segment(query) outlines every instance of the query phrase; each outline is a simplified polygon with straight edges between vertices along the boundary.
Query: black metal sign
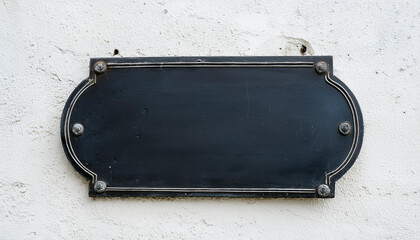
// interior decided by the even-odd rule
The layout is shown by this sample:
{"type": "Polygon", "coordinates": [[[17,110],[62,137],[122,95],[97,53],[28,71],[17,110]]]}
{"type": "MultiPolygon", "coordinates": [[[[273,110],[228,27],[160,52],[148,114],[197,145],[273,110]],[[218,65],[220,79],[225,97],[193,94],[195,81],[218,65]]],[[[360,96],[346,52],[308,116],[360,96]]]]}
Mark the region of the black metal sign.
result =
{"type": "Polygon", "coordinates": [[[333,73],[332,57],[328,56],[300,57],[181,57],[146,58],[101,58],[91,59],[89,78],[81,82],[68,99],[63,112],[61,124],[62,143],[68,158],[78,172],[91,182],[89,196],[217,196],[240,197],[334,197],[335,182],[351,167],[359,152],[362,143],[363,125],[361,111],[353,94],[333,73]]]}

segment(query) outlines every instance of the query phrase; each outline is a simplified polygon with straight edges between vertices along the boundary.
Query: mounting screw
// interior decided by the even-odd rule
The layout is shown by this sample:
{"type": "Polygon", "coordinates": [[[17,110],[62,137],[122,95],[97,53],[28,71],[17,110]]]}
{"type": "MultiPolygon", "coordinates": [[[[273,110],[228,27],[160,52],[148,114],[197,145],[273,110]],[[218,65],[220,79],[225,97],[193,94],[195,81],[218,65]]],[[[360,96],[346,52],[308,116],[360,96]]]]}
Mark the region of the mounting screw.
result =
{"type": "Polygon", "coordinates": [[[325,184],[322,184],[318,186],[317,192],[319,196],[324,197],[328,197],[330,195],[331,191],[330,187],[329,186],[325,184]]]}
{"type": "Polygon", "coordinates": [[[323,61],[320,61],[316,63],[315,68],[316,72],[320,74],[323,74],[328,72],[328,65],[327,63],[323,61]]]}
{"type": "Polygon", "coordinates": [[[97,61],[94,65],[93,67],[95,72],[101,74],[99,73],[104,73],[107,69],[107,63],[103,61],[97,61]]]}
{"type": "Polygon", "coordinates": [[[75,123],[72,127],[72,133],[77,136],[79,136],[83,134],[84,132],[84,127],[83,125],[79,123],[75,123]]]}
{"type": "Polygon", "coordinates": [[[338,129],[340,133],[341,134],[345,136],[350,134],[352,131],[352,127],[350,123],[346,121],[346,122],[339,123],[341,124],[339,125],[338,129]]]}
{"type": "Polygon", "coordinates": [[[98,193],[101,193],[105,191],[107,187],[106,183],[102,181],[96,181],[94,185],[94,191],[98,193]]]}

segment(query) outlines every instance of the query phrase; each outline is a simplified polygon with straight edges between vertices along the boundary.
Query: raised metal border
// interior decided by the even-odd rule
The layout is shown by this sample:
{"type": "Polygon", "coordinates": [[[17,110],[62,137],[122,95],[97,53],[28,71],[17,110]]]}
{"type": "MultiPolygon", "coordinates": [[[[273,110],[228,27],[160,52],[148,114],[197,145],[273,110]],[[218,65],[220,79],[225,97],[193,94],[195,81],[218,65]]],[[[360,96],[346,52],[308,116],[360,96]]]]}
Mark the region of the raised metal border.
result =
{"type": "MultiPolygon", "coordinates": [[[[95,194],[92,190],[93,184],[98,181],[98,175],[83,165],[73,150],[70,137],[71,132],[70,121],[72,111],[78,99],[83,93],[87,89],[96,83],[97,74],[93,71],[93,64],[97,61],[103,61],[107,63],[108,69],[143,68],[186,67],[269,67],[296,68],[314,68],[315,63],[319,61],[325,61],[328,65],[328,72],[324,75],[324,79],[327,84],[333,87],[344,96],[352,113],[354,132],[352,146],[347,156],[338,168],[326,174],[324,183],[331,187],[331,193],[330,197],[334,197],[335,180],[342,176],[351,166],[359,153],[362,141],[363,132],[363,128],[360,108],[350,90],[338,79],[332,75],[332,56],[309,57],[186,57],[152,58],[105,58],[91,59],[91,70],[90,77],[79,85],[70,97],[63,111],[62,122],[62,141],[67,155],[75,167],[81,171],[82,175],[91,180],[91,187],[90,196],[101,196],[100,194],[95,194]]],[[[135,192],[152,193],[150,194],[141,194],[141,196],[165,196],[169,193],[173,193],[177,196],[237,196],[235,193],[246,193],[238,196],[280,196],[316,197],[316,189],[294,188],[159,188],[137,187],[118,187],[108,186],[102,196],[120,196],[129,195],[128,192],[135,192]],[[153,193],[167,193],[165,194],[155,194],[153,193]]]]}

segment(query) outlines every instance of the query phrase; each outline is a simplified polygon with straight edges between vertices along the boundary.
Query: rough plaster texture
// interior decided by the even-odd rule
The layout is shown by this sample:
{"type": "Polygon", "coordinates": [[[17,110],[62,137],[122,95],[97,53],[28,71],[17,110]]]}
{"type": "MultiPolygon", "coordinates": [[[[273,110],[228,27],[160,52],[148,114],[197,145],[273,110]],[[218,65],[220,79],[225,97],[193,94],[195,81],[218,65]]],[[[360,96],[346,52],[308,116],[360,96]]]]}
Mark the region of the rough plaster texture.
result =
{"type": "Polygon", "coordinates": [[[181,239],[309,239],[420,239],[420,114],[419,110],[420,80],[419,58],[420,20],[420,1],[294,1],[130,1],[69,1],[1,0],[0,8],[0,239],[181,239]],[[308,48],[305,54],[334,55],[335,72],[354,92],[363,110],[365,125],[365,138],[360,156],[350,171],[338,181],[335,199],[222,199],[202,198],[154,199],[133,198],[92,199],[87,196],[88,184],[72,167],[66,158],[62,149],[59,132],[60,115],[67,97],[80,81],[88,76],[89,57],[112,57],[115,49],[120,51],[115,57],[152,56],[207,56],[300,55],[302,44],[308,48]]]}

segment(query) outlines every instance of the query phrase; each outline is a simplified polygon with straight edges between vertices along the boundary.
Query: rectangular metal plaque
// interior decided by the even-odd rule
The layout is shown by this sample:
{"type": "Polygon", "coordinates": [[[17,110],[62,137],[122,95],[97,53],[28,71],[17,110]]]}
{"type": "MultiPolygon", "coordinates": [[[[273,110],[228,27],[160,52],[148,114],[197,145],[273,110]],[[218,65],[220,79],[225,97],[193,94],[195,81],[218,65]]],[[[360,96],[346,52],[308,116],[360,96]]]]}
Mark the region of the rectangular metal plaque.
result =
{"type": "Polygon", "coordinates": [[[332,56],[316,56],[312,57],[177,57],[155,58],[92,58],[90,76],[79,85],[70,96],[63,112],[61,133],[64,149],[71,163],[90,183],[90,196],[217,196],[240,197],[334,197],[335,181],[348,170],[356,158],[361,146],[363,131],[362,116],[356,100],[350,90],[332,73],[332,56]]]}

